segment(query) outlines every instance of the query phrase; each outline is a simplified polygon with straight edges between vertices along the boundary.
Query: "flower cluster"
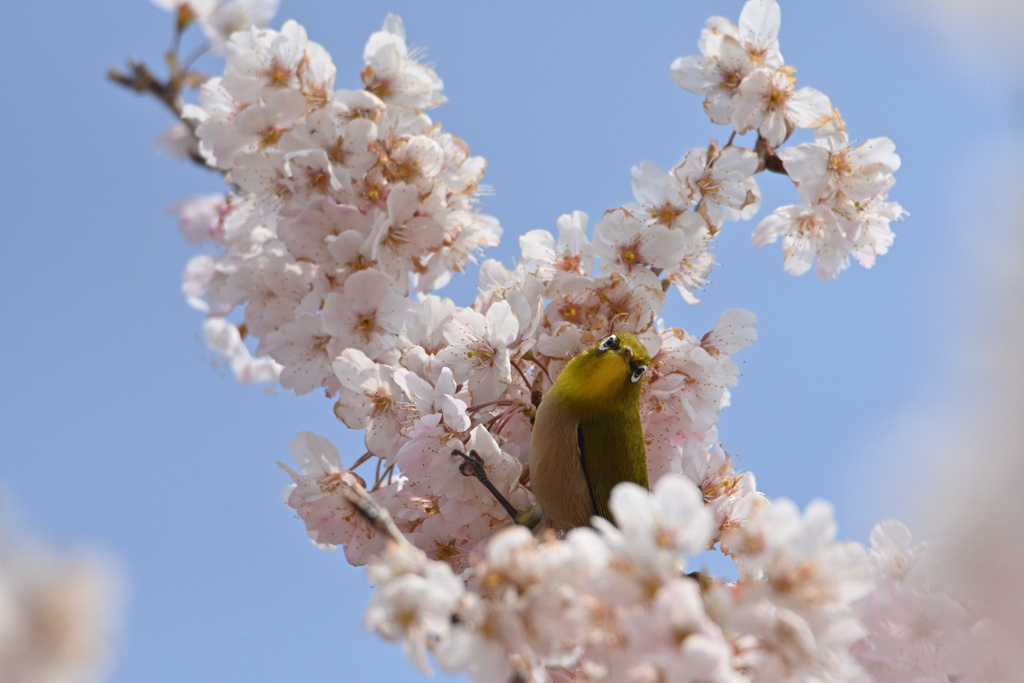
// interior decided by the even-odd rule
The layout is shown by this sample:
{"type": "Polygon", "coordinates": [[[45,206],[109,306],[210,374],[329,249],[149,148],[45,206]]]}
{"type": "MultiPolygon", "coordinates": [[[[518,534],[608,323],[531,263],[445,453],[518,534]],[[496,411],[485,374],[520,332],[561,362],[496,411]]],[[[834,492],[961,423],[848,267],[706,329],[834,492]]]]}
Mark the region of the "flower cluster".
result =
{"type": "Polygon", "coordinates": [[[457,579],[447,563],[432,561],[411,545],[391,543],[369,568],[369,577],[378,587],[366,612],[365,624],[390,639],[402,641],[407,655],[428,673],[427,653],[432,652],[440,666],[450,671],[467,671],[472,680],[490,683],[520,680],[735,682],[760,681],[871,681],[870,672],[880,681],[945,681],[947,673],[960,672],[935,651],[933,634],[913,630],[923,617],[946,626],[946,635],[966,641],[972,636],[956,628],[967,619],[961,607],[943,594],[913,595],[932,600],[930,607],[893,597],[893,576],[885,574],[879,544],[897,523],[887,522],[874,529],[871,559],[860,544],[836,541],[831,507],[817,500],[802,513],[790,501],[750,497],[745,522],[722,537],[722,545],[737,562],[739,580],[719,582],[704,574],[685,573],[687,560],[714,540],[714,515],[691,480],[674,474],[660,479],[652,494],[628,483],[614,490],[611,504],[618,526],[596,517],[592,528],[574,528],[562,539],[533,535],[521,526],[497,534],[474,562],[467,585],[457,579]],[[952,621],[934,610],[939,597],[960,609],[952,621]],[[865,612],[869,632],[857,617],[865,612]]]}
{"type": "MultiPolygon", "coordinates": [[[[705,246],[725,212],[756,203],[755,154],[738,148],[695,150],[671,177],[647,162],[633,171],[636,201],[604,215],[588,241],[586,213],[578,212],[558,219],[558,238],[542,230],[521,237],[522,259],[511,271],[493,259],[480,266],[480,296],[467,308],[431,293],[501,234],[496,220],[480,214],[472,200],[486,164],[422,113],[442,101],[440,78],[408,52],[400,19],[391,16],[367,44],[361,91],[336,90],[330,58],[292,21],[279,32],[251,28],[228,41],[226,74],[203,84],[199,105],[186,107],[185,115],[195,126],[200,153],[238,186],[229,197],[200,197],[174,207],[189,241],[220,244],[221,253],[199,255],[187,266],[184,287],[191,303],[207,313],[206,337],[242,382],[274,378],[299,394],[322,388],[335,399],[335,415],[349,427],[366,430],[367,457],[381,463],[371,492],[418,548],[464,571],[476,546],[511,520],[477,481],[462,476],[452,450],[477,451],[495,485],[520,509],[532,504],[522,469],[528,461],[532,412],[566,361],[613,330],[631,331],[642,338],[654,358],[641,411],[650,438],[649,459],[652,480],[667,472],[687,472],[714,503],[719,526],[730,524],[732,503],[753,491],[752,480],[734,471],[717,442],[715,424],[739,372],[729,357],[753,342],[755,317],[743,311],[728,311],[704,337],[656,324],[669,283],[695,283],[692,252],[705,246]],[[228,322],[233,309],[244,306],[244,324],[228,322]],[[254,356],[244,342],[246,335],[260,340],[254,356]]],[[[343,545],[351,562],[362,563],[380,545],[336,489],[339,478],[348,476],[336,451],[309,435],[292,445],[301,468],[287,497],[321,547],[343,545]]]]}
{"type": "Polygon", "coordinates": [[[686,573],[688,560],[715,541],[714,512],[688,478],[670,474],[648,492],[630,483],[615,488],[610,502],[618,526],[596,517],[591,528],[574,528],[561,540],[549,534],[538,538],[521,526],[497,533],[460,582],[446,562],[434,561],[408,543],[386,543],[367,571],[378,588],[366,610],[365,625],[391,640],[401,640],[409,658],[428,673],[428,651],[446,671],[466,671],[473,681],[664,681],[703,682],[834,681],[893,683],[939,683],[989,680],[982,652],[992,626],[955,595],[932,547],[913,543],[905,526],[891,519],[874,527],[869,552],[857,543],[836,541],[831,506],[821,501],[812,502],[803,514],[787,499],[772,503],[760,496],[747,497],[743,522],[721,534],[721,548],[737,562],[738,580],[725,582],[701,573],[686,573]]]}
{"type": "Polygon", "coordinates": [[[931,545],[915,544],[907,527],[898,521],[889,520],[876,526],[871,535],[869,557],[875,590],[857,606],[869,635],[855,645],[854,653],[877,683],[944,683],[956,676],[956,680],[975,681],[993,680],[985,671],[985,657],[980,655],[990,638],[990,627],[952,588],[949,572],[939,564],[945,559],[931,545]]]}
{"type": "Polygon", "coordinates": [[[820,280],[835,279],[852,257],[865,268],[873,267],[876,257],[886,253],[894,238],[889,223],[900,220],[904,212],[898,204],[886,200],[900,161],[889,138],[876,138],[852,147],[842,119],[825,95],[810,87],[795,89],[795,68],[785,64],[777,46],[781,12],[775,0],[761,0],[745,4],[737,25],[720,16],[709,19],[699,41],[701,55],[676,59],[671,68],[675,82],[692,93],[705,95],[704,109],[713,123],[732,126],[736,135],[757,131],[762,168],[770,156],[795,183],[803,204],[778,208],[758,225],[751,238],[758,248],[783,238],[784,268],[795,276],[806,272],[817,258],[816,273],[820,280]],[[797,128],[814,128],[814,142],[777,150],[797,128]]]}
{"type": "Polygon", "coordinates": [[[206,335],[241,381],[275,380],[299,394],[323,389],[346,427],[365,430],[365,454],[345,464],[330,439],[304,431],[290,445],[298,470],[282,465],[292,479],[283,496],[321,550],[342,546],[350,563],[367,565],[376,586],[365,624],[402,647],[426,671],[430,652],[444,669],[468,672],[473,680],[700,681],[867,680],[868,673],[904,665],[903,652],[877,646],[893,622],[894,600],[863,546],[837,541],[830,507],[815,501],[802,513],[788,501],[769,502],[756,488],[753,475],[737,470],[718,440],[717,423],[740,373],[732,357],[757,339],[753,313],[727,310],[704,335],[665,325],[659,316],[672,285],[692,304],[715,262],[709,248],[726,220],[750,219],[760,210],[761,192],[753,176],[766,168],[790,174],[805,205],[778,209],[754,230],[755,244],[784,239],[787,270],[803,273],[817,257],[819,277],[835,277],[851,255],[866,267],[892,243],[888,226],[903,210],[885,199],[899,161],[886,138],[851,148],[841,120],[824,94],[794,87],[794,73],[778,52],[779,9],[774,0],[749,0],[737,24],[713,17],[699,42],[702,56],[676,60],[672,74],[682,87],[706,95],[705,108],[713,122],[759,133],[753,149],[715,143],[690,151],[668,172],[646,161],[631,170],[634,200],[604,213],[588,237],[589,216],[579,211],[559,217],[556,234],[536,229],[520,237],[521,259],[511,268],[491,259],[479,264],[479,296],[465,308],[434,293],[501,237],[501,228],[475,201],[486,163],[423,112],[444,103],[441,78],[406,43],[402,21],[391,15],[365,45],[362,90],[337,89],[331,57],[292,20],[277,31],[250,26],[225,40],[226,72],[203,83],[198,104],[184,107],[194,153],[234,184],[229,196],[198,197],[174,208],[186,239],[218,247],[188,263],[183,288],[191,305],[207,313],[206,335]],[[652,355],[639,404],[652,492],[624,483],[611,494],[616,526],[601,518],[561,536],[519,528],[479,481],[462,475],[454,450],[477,453],[492,484],[520,511],[533,504],[527,465],[534,417],[541,399],[570,359],[616,330],[634,333],[652,355]],[[735,560],[737,579],[728,582],[686,572],[688,559],[712,548],[735,560]],[[815,142],[778,150],[796,127],[814,127],[815,142]],[[367,462],[376,465],[372,479],[358,473],[367,462]]]}
{"type": "Polygon", "coordinates": [[[795,275],[806,272],[817,255],[816,272],[819,279],[834,279],[848,264],[850,255],[865,268],[873,267],[877,256],[887,252],[894,239],[889,223],[901,219],[904,212],[898,203],[887,201],[888,190],[895,182],[892,174],[901,163],[889,138],[874,138],[852,148],[840,115],[835,111],[829,123],[816,129],[814,133],[815,141],[780,150],[778,154],[795,183],[803,205],[780,207],[757,226],[751,238],[757,247],[783,239],[784,268],[795,275]]]}
{"type": "MultiPolygon", "coordinates": [[[[432,122],[422,109],[442,102],[440,79],[408,52],[400,19],[390,17],[384,30],[372,36],[365,51],[364,90],[334,90],[335,69],[323,47],[308,40],[304,28],[290,21],[280,31],[251,29],[234,34],[226,45],[227,63],[224,77],[210,79],[202,86],[199,106],[187,106],[183,115],[195,126],[199,152],[213,165],[225,171],[237,190],[226,198],[201,197],[178,206],[182,230],[193,242],[212,241],[224,247],[222,254],[197,256],[186,269],[185,287],[189,298],[213,317],[224,318],[237,306],[245,306],[245,332],[261,341],[255,353],[280,365],[280,385],[304,394],[323,386],[332,394],[341,389],[331,364],[346,349],[358,349],[375,361],[395,364],[400,340],[417,316],[408,297],[411,277],[415,291],[422,295],[447,282],[451,272],[462,270],[481,248],[496,244],[501,231],[496,221],[478,213],[472,200],[485,163],[469,155],[467,145],[432,122]]],[[[267,367],[247,374],[265,376],[274,372],[267,367]]],[[[236,343],[232,364],[244,353],[236,343]]]]}

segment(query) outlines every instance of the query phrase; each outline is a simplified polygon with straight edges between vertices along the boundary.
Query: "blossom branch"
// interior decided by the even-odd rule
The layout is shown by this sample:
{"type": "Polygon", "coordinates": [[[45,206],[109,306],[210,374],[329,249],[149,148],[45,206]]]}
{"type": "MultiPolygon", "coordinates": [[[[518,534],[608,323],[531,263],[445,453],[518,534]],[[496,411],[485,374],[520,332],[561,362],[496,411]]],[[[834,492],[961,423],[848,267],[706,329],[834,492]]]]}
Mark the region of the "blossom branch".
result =
{"type": "MultiPolygon", "coordinates": [[[[184,105],[181,93],[182,87],[187,84],[194,88],[204,77],[200,74],[184,70],[176,71],[165,81],[156,77],[145,63],[134,60],[128,60],[128,73],[112,67],[107,72],[108,79],[139,94],[149,94],[165,105],[188,130],[195,141],[195,124],[182,117],[184,105]]],[[[210,166],[193,143],[188,148],[188,157],[195,163],[209,170],[217,170],[210,166]]]]}
{"type": "Polygon", "coordinates": [[[158,82],[144,66],[114,81],[161,98],[187,126],[205,163],[231,175],[233,195],[192,201],[188,234],[217,243],[218,253],[198,255],[186,270],[186,293],[248,378],[259,360],[272,365],[264,373],[299,395],[323,390],[334,402],[334,414],[349,428],[363,430],[366,452],[352,467],[377,459],[372,488],[341,464],[337,448],[323,437],[303,431],[289,447],[302,472],[282,465],[292,480],[284,495],[319,548],[342,547],[351,564],[370,564],[376,589],[364,623],[402,646],[424,671],[429,650],[447,670],[468,670],[475,681],[544,680],[549,666],[615,680],[773,681],[782,669],[790,676],[856,680],[861,668],[851,649],[862,634],[855,604],[873,589],[864,547],[835,541],[830,507],[816,502],[803,511],[758,493],[753,475],[735,470],[719,441],[717,422],[740,375],[733,358],[757,338],[753,313],[727,310],[703,337],[658,323],[670,284],[691,304],[713,267],[712,240],[726,222],[750,219],[762,208],[756,172],[789,174],[804,205],[779,209],[754,230],[755,245],[784,239],[787,270],[801,273],[817,258],[819,277],[835,277],[852,256],[864,265],[887,248],[888,224],[902,212],[885,198],[899,160],[887,139],[851,150],[842,119],[820,91],[795,87],[795,72],[778,53],[779,8],[774,0],[749,0],[738,22],[710,19],[697,56],[677,60],[672,75],[683,88],[705,95],[705,110],[715,123],[734,127],[728,143],[694,148],[667,172],[647,161],[630,170],[634,200],[605,212],[588,237],[588,216],[580,210],[557,218],[558,235],[536,229],[520,237],[521,260],[511,269],[492,259],[479,264],[479,296],[463,307],[434,293],[500,239],[502,228],[476,201],[487,163],[425,112],[445,102],[441,78],[406,41],[404,24],[391,15],[365,45],[360,89],[335,88],[337,72],[328,52],[292,20],[277,30],[249,28],[230,36],[224,75],[202,83],[198,107],[181,104],[181,81],[158,82]],[[651,491],[622,484],[611,493],[611,517],[558,536],[508,524],[519,510],[539,510],[528,485],[535,407],[569,360],[617,330],[633,333],[652,355],[638,401],[651,491]],[[736,562],[738,582],[697,582],[684,571],[687,558],[715,546],[736,562]],[[777,150],[797,127],[814,129],[815,143],[777,150]],[[758,131],[754,151],[734,145],[735,136],[758,131]],[[225,320],[237,308],[246,320],[239,328],[225,320]],[[469,462],[483,487],[459,471],[469,462]]]}
{"type": "Polygon", "coordinates": [[[759,135],[753,150],[757,155],[758,159],[758,167],[756,172],[760,172],[766,170],[771,172],[788,176],[782,160],[768,142],[759,135]]]}
{"type": "Polygon", "coordinates": [[[401,546],[409,546],[408,540],[398,529],[391,517],[383,508],[374,501],[363,487],[356,482],[342,481],[339,488],[341,496],[356,509],[361,516],[368,521],[375,530],[383,535],[391,542],[401,546]]]}

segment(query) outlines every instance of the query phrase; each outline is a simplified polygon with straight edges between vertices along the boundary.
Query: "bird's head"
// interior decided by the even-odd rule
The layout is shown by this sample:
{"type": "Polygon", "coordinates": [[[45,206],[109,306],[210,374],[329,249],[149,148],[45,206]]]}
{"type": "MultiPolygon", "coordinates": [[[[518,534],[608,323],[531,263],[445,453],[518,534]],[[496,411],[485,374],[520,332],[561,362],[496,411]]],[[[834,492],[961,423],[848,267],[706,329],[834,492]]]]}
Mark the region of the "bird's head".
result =
{"type": "Polygon", "coordinates": [[[625,332],[618,332],[609,335],[593,346],[574,357],[565,368],[556,382],[560,390],[572,396],[574,402],[592,405],[616,406],[627,400],[633,405],[638,402],[643,380],[651,361],[650,355],[642,342],[632,334],[625,332]]]}

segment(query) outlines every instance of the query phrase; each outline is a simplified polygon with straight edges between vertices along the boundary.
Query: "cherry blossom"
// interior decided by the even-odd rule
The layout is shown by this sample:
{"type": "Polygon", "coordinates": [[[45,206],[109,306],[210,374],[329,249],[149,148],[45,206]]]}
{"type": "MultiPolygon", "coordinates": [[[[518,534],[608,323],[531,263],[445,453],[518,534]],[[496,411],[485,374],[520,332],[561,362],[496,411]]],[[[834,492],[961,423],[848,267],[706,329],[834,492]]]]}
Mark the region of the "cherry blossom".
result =
{"type": "Polygon", "coordinates": [[[122,587],[108,560],[81,552],[54,551],[41,546],[37,539],[28,537],[11,523],[13,516],[8,500],[0,529],[0,679],[6,682],[22,683],[101,680],[108,672],[115,656],[114,639],[118,604],[122,587]]]}
{"type": "Polygon", "coordinates": [[[693,206],[692,192],[673,174],[664,172],[653,163],[646,161],[631,169],[633,191],[636,202],[624,205],[625,209],[649,226],[658,225],[682,230],[690,241],[702,224],[693,213],[686,211],[693,206]]]}
{"type": "MultiPolygon", "coordinates": [[[[399,399],[399,387],[393,380],[394,370],[389,366],[375,363],[359,350],[350,348],[342,352],[331,364],[340,384],[338,399],[334,409],[335,415],[349,427],[353,429],[365,428],[372,419],[379,419],[397,409],[396,403],[399,399]]],[[[370,433],[367,437],[369,447],[370,433]]]]}
{"type": "Polygon", "coordinates": [[[176,13],[176,23],[179,29],[183,29],[187,24],[193,21],[205,21],[219,4],[218,0],[151,0],[153,4],[162,9],[176,13]]]}
{"type": "Polygon", "coordinates": [[[738,89],[737,95],[730,104],[730,120],[740,135],[755,128],[761,137],[774,147],[782,145],[792,128],[814,128],[828,122],[832,108],[827,96],[812,88],[806,87],[796,91],[794,71],[791,67],[783,67],[773,73],[767,69],[757,69],[744,78],[738,89]]]}
{"type": "Polygon", "coordinates": [[[585,212],[576,211],[562,216],[556,221],[559,233],[557,243],[549,232],[542,230],[531,231],[519,238],[523,268],[545,282],[549,281],[560,272],[571,272],[583,275],[592,274],[595,255],[594,248],[587,240],[586,230],[589,219],[585,212]]]}
{"type": "Polygon", "coordinates": [[[631,277],[646,277],[650,274],[649,267],[663,269],[676,265],[683,258],[690,236],[695,230],[686,231],[658,224],[646,226],[623,208],[606,213],[594,230],[595,252],[602,260],[603,270],[618,272],[631,277]]]}
{"type": "Polygon", "coordinates": [[[715,257],[709,250],[710,242],[712,238],[710,230],[705,225],[700,228],[695,236],[688,245],[683,257],[679,263],[665,271],[662,281],[675,285],[683,299],[690,304],[695,304],[700,302],[692,292],[701,288],[707,283],[707,279],[715,262],[715,257]]]}
{"type": "Polygon", "coordinates": [[[361,75],[368,90],[386,102],[421,108],[433,107],[444,103],[446,99],[439,93],[443,86],[441,81],[433,70],[421,65],[406,47],[404,27],[400,18],[389,14],[385,21],[383,30],[372,35],[367,43],[364,53],[366,65],[361,75]]]}
{"type": "Polygon", "coordinates": [[[179,216],[179,230],[187,241],[192,244],[200,244],[210,241],[223,241],[223,219],[232,209],[230,199],[218,194],[212,194],[185,200],[170,208],[169,212],[179,216]]]}
{"type": "Polygon", "coordinates": [[[722,313],[711,331],[704,335],[701,339],[701,347],[714,355],[723,354],[731,355],[743,350],[755,341],[757,337],[757,331],[755,327],[756,315],[743,309],[731,309],[722,313]]]}
{"type": "Polygon", "coordinates": [[[226,3],[222,0],[205,20],[200,23],[211,43],[211,47],[218,52],[223,52],[226,41],[234,33],[250,27],[262,28],[270,21],[277,12],[279,0],[232,0],[226,3]]]}
{"type": "Polygon", "coordinates": [[[835,214],[824,205],[804,206],[781,207],[759,223],[752,236],[753,245],[760,247],[773,243],[781,237],[783,241],[784,260],[783,267],[793,275],[800,275],[808,270],[817,257],[816,274],[819,280],[835,279],[848,264],[848,255],[852,246],[852,239],[840,224],[835,214]]]}
{"type": "Polygon", "coordinates": [[[351,347],[360,349],[372,358],[379,358],[395,345],[404,324],[411,316],[411,302],[393,291],[393,281],[380,271],[367,269],[355,273],[346,280],[342,291],[331,291],[324,300],[322,319],[324,330],[331,335],[332,343],[338,350],[351,347]]]}
{"type": "Polygon", "coordinates": [[[512,380],[509,346],[516,338],[520,325],[507,302],[499,302],[489,308],[486,317],[468,308],[456,313],[444,327],[444,336],[449,346],[439,352],[438,361],[450,367],[459,382],[467,382],[475,403],[483,403],[497,399],[512,380]]]}
{"type": "Polygon", "coordinates": [[[325,379],[331,387],[336,385],[332,370],[332,358],[327,348],[331,338],[324,328],[322,316],[300,315],[292,322],[286,323],[266,336],[261,342],[258,351],[264,353],[282,365],[280,380],[282,388],[294,390],[298,394],[308,393],[324,385],[325,379]]]}
{"type": "Polygon", "coordinates": [[[763,67],[774,71],[783,66],[783,59],[778,50],[778,35],[781,13],[776,0],[753,0],[745,4],[741,12],[738,26],[724,17],[712,17],[707,22],[698,44],[702,55],[679,58],[672,65],[672,77],[679,86],[696,94],[706,94],[704,109],[714,123],[724,126],[730,122],[732,100],[738,95],[740,85],[753,70],[763,67]]]}
{"type": "Polygon", "coordinates": [[[719,151],[713,144],[710,150],[695,149],[688,153],[673,172],[682,184],[688,188],[691,198],[699,203],[699,212],[713,234],[721,228],[725,218],[720,207],[724,206],[739,210],[756,201],[754,195],[747,183],[757,168],[757,158],[751,151],[736,147],[727,147],[719,151]]]}
{"type": "Polygon", "coordinates": [[[204,323],[204,336],[208,347],[217,352],[227,360],[236,379],[242,384],[278,382],[283,367],[270,358],[264,357],[254,358],[243,342],[237,326],[217,317],[208,317],[204,323]]]}
{"type": "MultiPolygon", "coordinates": [[[[925,680],[940,681],[954,675],[979,672],[978,654],[985,627],[970,605],[956,595],[948,576],[939,564],[941,557],[930,544],[915,543],[908,528],[897,520],[887,520],[875,526],[870,535],[869,561],[875,580],[874,590],[857,605],[869,634],[853,648],[855,656],[877,681],[897,683],[925,680]]],[[[967,680],[985,680],[983,674],[976,679],[971,675],[967,680]]]]}
{"type": "Polygon", "coordinates": [[[708,55],[679,58],[671,65],[672,76],[677,85],[695,94],[706,94],[704,108],[712,122],[723,126],[730,122],[730,105],[746,75],[752,70],[753,66],[743,45],[733,36],[716,34],[712,40],[707,41],[708,55]]]}
{"type": "Polygon", "coordinates": [[[291,476],[293,483],[283,491],[283,499],[304,521],[311,541],[322,550],[329,550],[338,545],[343,545],[348,560],[354,564],[363,564],[368,556],[381,553],[385,540],[373,532],[372,528],[351,503],[340,493],[344,484],[353,485],[359,481],[358,476],[342,467],[337,449],[325,438],[310,432],[301,432],[292,442],[289,450],[300,466],[301,474],[283,463],[277,464],[291,476]]]}
{"type": "Polygon", "coordinates": [[[778,36],[781,12],[778,3],[774,0],[759,0],[755,2],[747,2],[741,11],[737,33],[751,62],[755,65],[775,69],[782,66],[783,60],[778,48],[778,36]]]}
{"type": "Polygon", "coordinates": [[[637,486],[624,484],[615,488],[609,503],[615,518],[616,527],[633,549],[643,546],[645,552],[656,552],[656,548],[671,548],[695,555],[704,549],[711,537],[712,525],[712,515],[704,506],[702,496],[696,486],[687,479],[680,477],[664,477],[654,487],[652,494],[637,486]]]}
{"type": "Polygon", "coordinates": [[[365,628],[376,630],[389,640],[402,640],[404,653],[425,673],[431,673],[426,656],[427,649],[435,642],[445,640],[451,627],[451,615],[454,606],[465,592],[464,583],[454,575],[448,565],[437,562],[422,562],[422,575],[410,572],[404,573],[389,582],[372,596],[364,617],[365,628]]]}
{"type": "Polygon", "coordinates": [[[854,201],[865,201],[889,189],[889,177],[900,167],[900,158],[894,153],[895,145],[887,138],[871,139],[852,149],[845,135],[819,135],[816,130],[816,142],[797,145],[779,151],[779,156],[785,164],[787,172],[796,184],[799,195],[805,203],[812,204],[830,199],[840,192],[854,201]]]}

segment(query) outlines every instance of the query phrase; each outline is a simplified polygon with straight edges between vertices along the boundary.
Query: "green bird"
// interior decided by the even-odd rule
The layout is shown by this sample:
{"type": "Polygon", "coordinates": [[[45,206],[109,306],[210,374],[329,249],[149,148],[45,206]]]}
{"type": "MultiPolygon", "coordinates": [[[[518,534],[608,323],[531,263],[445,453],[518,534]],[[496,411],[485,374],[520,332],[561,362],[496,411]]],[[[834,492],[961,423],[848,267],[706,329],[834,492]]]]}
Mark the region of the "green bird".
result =
{"type": "Polygon", "coordinates": [[[632,334],[620,332],[608,336],[570,361],[541,401],[537,409],[530,447],[530,484],[539,504],[531,510],[517,511],[487,479],[482,461],[476,453],[452,452],[464,459],[459,468],[465,476],[474,476],[484,484],[517,522],[532,527],[545,520],[554,529],[564,529],[587,525],[595,514],[614,522],[609,506],[611,489],[620,482],[629,481],[648,488],[648,475],[642,427],[639,414],[639,399],[650,356],[642,342],[632,334]]]}
{"type": "Polygon", "coordinates": [[[555,529],[587,525],[595,513],[614,522],[609,506],[609,496],[614,485],[626,481],[648,488],[648,476],[643,434],[639,413],[639,401],[644,377],[650,363],[650,356],[642,342],[632,334],[620,332],[608,336],[570,361],[543,398],[537,410],[530,450],[530,483],[544,515],[555,529]]]}

